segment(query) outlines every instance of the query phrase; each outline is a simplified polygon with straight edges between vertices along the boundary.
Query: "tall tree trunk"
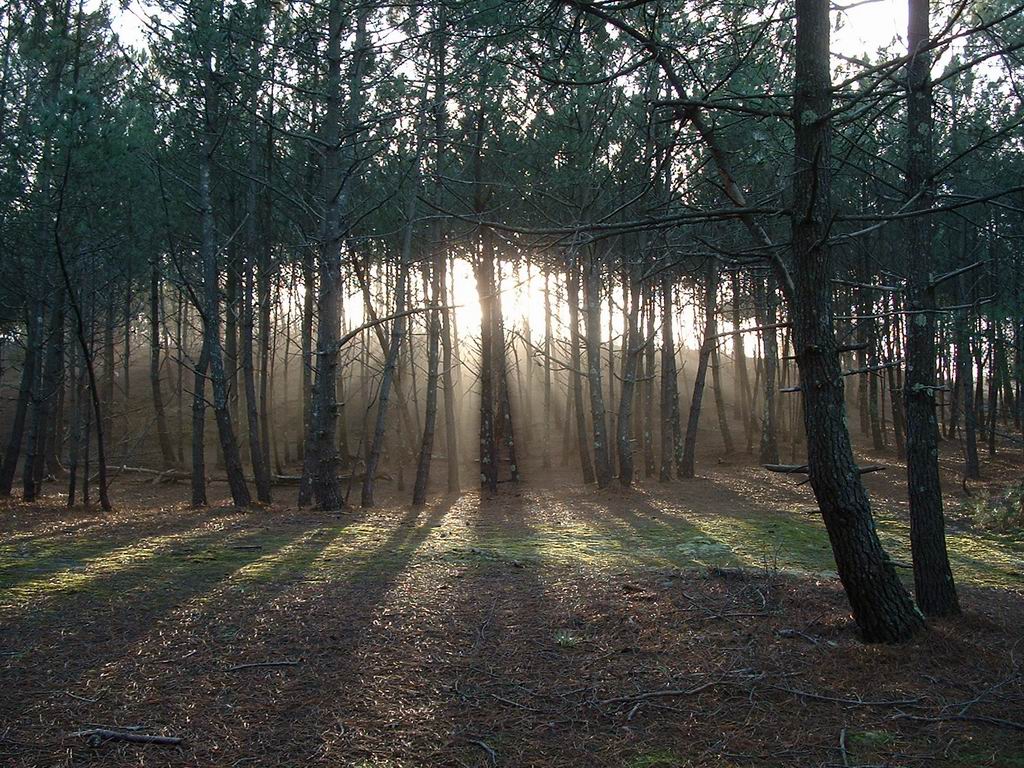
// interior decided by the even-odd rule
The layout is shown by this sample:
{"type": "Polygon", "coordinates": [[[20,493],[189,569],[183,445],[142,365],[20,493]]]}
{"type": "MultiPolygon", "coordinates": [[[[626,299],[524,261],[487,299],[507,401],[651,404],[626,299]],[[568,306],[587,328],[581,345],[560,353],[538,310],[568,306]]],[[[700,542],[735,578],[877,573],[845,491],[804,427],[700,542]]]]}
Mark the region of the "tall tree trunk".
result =
{"type": "Polygon", "coordinates": [[[510,480],[517,483],[520,479],[520,472],[517,460],[517,453],[511,401],[511,390],[508,374],[509,369],[504,330],[504,316],[502,306],[502,293],[500,267],[496,267],[496,289],[491,309],[494,314],[493,326],[494,330],[493,343],[497,414],[495,419],[496,429],[504,442],[510,471],[510,480]]]}
{"type": "MultiPolygon", "coordinates": [[[[262,460],[268,471],[271,464],[271,415],[272,403],[270,378],[273,365],[273,356],[271,344],[272,328],[272,248],[274,240],[273,217],[274,210],[272,185],[268,183],[263,186],[261,201],[262,236],[257,273],[257,301],[259,308],[259,416],[262,460]]],[[[274,95],[272,91],[266,103],[266,139],[264,147],[264,171],[268,180],[274,177],[274,95]]]]}
{"type": "Polygon", "coordinates": [[[69,432],[67,504],[69,508],[74,506],[76,500],[78,467],[84,421],[85,377],[83,368],[78,359],[79,352],[73,345],[69,371],[72,382],[72,396],[71,419],[69,432]]]}
{"type": "Polygon", "coordinates": [[[186,314],[189,305],[184,296],[184,292],[179,290],[177,294],[177,306],[175,330],[175,347],[177,355],[175,396],[177,415],[177,455],[179,464],[184,465],[185,461],[185,444],[186,422],[185,395],[185,335],[184,331],[186,314]]]}
{"type": "Polygon", "coordinates": [[[208,368],[209,358],[207,344],[203,340],[200,355],[194,369],[193,401],[192,405],[191,486],[191,507],[203,507],[207,505],[205,458],[206,382],[206,372],[208,368]]]}
{"type": "MultiPolygon", "coordinates": [[[[886,369],[889,393],[889,402],[892,415],[894,440],[898,457],[905,457],[905,410],[903,404],[902,392],[903,380],[899,367],[894,365],[886,369]]],[[[888,363],[899,359],[901,352],[899,336],[900,323],[893,319],[897,303],[895,297],[887,295],[883,303],[883,310],[886,315],[885,335],[886,343],[885,353],[888,363]]]]}
{"type": "Polygon", "coordinates": [[[542,466],[545,470],[551,468],[552,412],[552,377],[551,364],[552,342],[552,312],[550,295],[549,276],[545,270],[544,277],[543,297],[544,305],[544,341],[543,352],[544,356],[543,367],[543,413],[544,429],[542,452],[542,466]]]}
{"type": "Polygon", "coordinates": [[[661,459],[659,475],[659,481],[666,482],[672,479],[674,465],[678,469],[682,454],[682,447],[679,438],[680,431],[676,357],[674,338],[674,313],[672,293],[673,285],[667,276],[662,278],[662,331],[660,413],[661,459]]]}
{"type": "Polygon", "coordinates": [[[643,391],[643,435],[644,469],[645,478],[654,477],[656,472],[654,440],[654,387],[656,346],[654,342],[655,332],[655,308],[653,286],[648,280],[643,289],[646,318],[646,327],[643,352],[644,368],[644,375],[641,387],[643,391]]]}
{"type": "MultiPolygon", "coordinates": [[[[227,254],[225,271],[224,312],[225,317],[222,350],[224,360],[229,413],[232,423],[238,422],[239,416],[240,388],[238,384],[239,358],[239,312],[242,292],[241,285],[243,269],[239,265],[238,249],[232,237],[231,243],[223,249],[227,254]]],[[[231,210],[235,208],[232,193],[231,210]]]]}
{"type": "MultiPolygon", "coordinates": [[[[305,460],[305,442],[311,427],[313,372],[314,368],[313,345],[313,322],[316,309],[316,260],[313,248],[305,248],[302,263],[303,304],[300,334],[302,431],[297,442],[297,453],[299,460],[305,460]]],[[[308,504],[311,491],[307,483],[300,486],[299,502],[301,506],[308,504]]]]}
{"type": "MultiPolygon", "coordinates": [[[[444,307],[441,311],[442,369],[442,381],[444,398],[446,451],[448,460],[447,465],[447,489],[449,493],[458,493],[460,489],[460,481],[457,413],[458,407],[453,370],[455,359],[451,329],[453,310],[444,307]]],[[[445,292],[445,297],[442,303],[446,305],[451,304],[446,286],[447,262],[447,254],[443,254],[440,266],[440,276],[442,288],[445,292]]]]}
{"type": "MultiPolygon", "coordinates": [[[[413,505],[423,505],[426,501],[436,422],[439,366],[440,327],[439,310],[435,308],[429,314],[427,330],[428,339],[427,360],[427,372],[424,425],[413,495],[413,505]]],[[[442,272],[446,257],[441,248],[436,248],[430,283],[432,303],[437,307],[442,303],[442,272]]]]}
{"type": "MultiPolygon", "coordinates": [[[[907,284],[908,314],[904,392],[907,420],[907,464],[914,579],[917,604],[927,616],[944,616],[960,612],[946,547],[944,515],[938,460],[938,427],[935,412],[936,364],[936,334],[934,286],[929,282],[929,271],[932,264],[930,220],[923,215],[907,220],[908,254],[907,284]]],[[[917,197],[912,209],[925,210],[931,207],[932,106],[930,70],[931,57],[926,48],[929,42],[930,0],[909,0],[909,45],[908,86],[906,191],[909,198],[917,197]]]]}
{"type": "Polygon", "coordinates": [[[172,468],[176,463],[168,429],[161,385],[161,329],[160,274],[158,258],[154,257],[150,264],[149,303],[150,356],[149,372],[150,385],[156,424],[158,442],[161,454],[163,469],[172,468]]]}
{"type": "Polygon", "coordinates": [[[743,424],[746,449],[748,453],[752,451],[754,430],[754,422],[750,409],[752,401],[752,395],[747,363],[744,336],[739,330],[742,322],[741,301],[741,287],[739,270],[734,270],[731,277],[732,307],[732,321],[734,333],[732,338],[734,362],[734,383],[736,387],[736,398],[738,405],[738,414],[743,424]]]}
{"type": "Polygon", "coordinates": [[[39,387],[33,399],[33,407],[26,442],[26,455],[23,470],[23,497],[26,502],[34,502],[40,490],[40,481],[45,460],[45,441],[50,412],[56,401],[59,389],[62,385],[61,369],[63,358],[64,328],[64,291],[62,286],[54,296],[46,343],[46,351],[39,387]]]}
{"type": "MultiPolygon", "coordinates": [[[[86,371],[92,406],[90,418],[95,418],[96,430],[97,458],[99,462],[98,477],[101,508],[105,513],[113,510],[109,499],[106,462],[106,451],[102,412],[93,358],[93,346],[92,339],[87,338],[82,308],[75,296],[74,288],[64,254],[62,239],[62,217],[63,203],[69,165],[65,169],[65,177],[60,189],[57,214],[53,231],[55,248],[66,295],[69,301],[74,314],[76,335],[83,360],[83,366],[86,371]]],[[[85,471],[83,475],[83,502],[88,504],[89,480],[89,463],[90,423],[87,419],[83,442],[85,449],[85,471]]],[[[89,313],[91,336],[95,328],[95,291],[93,291],[93,306],[89,313]]]]}
{"type": "MultiPolygon", "coordinates": [[[[199,183],[199,204],[201,220],[201,255],[204,293],[203,310],[204,345],[207,351],[215,419],[231,495],[236,506],[247,507],[251,502],[231,417],[227,379],[220,338],[219,318],[220,314],[220,289],[216,239],[210,182],[210,171],[215,134],[208,125],[200,152],[199,183]]],[[[212,90],[212,85],[207,84],[207,91],[212,90]]]]}
{"type": "Polygon", "coordinates": [[[778,373],[778,345],[776,328],[776,282],[770,275],[765,281],[756,283],[756,300],[758,305],[759,323],[764,329],[761,333],[763,354],[762,375],[763,397],[759,451],[759,461],[763,464],[779,463],[779,453],[776,422],[776,400],[778,373]]]}
{"type": "Polygon", "coordinates": [[[989,363],[988,392],[988,407],[986,414],[988,424],[987,429],[987,448],[989,457],[996,455],[996,438],[999,386],[999,373],[996,352],[998,345],[998,341],[996,333],[997,323],[994,316],[989,321],[987,332],[987,355],[989,363]]]}
{"type": "Polygon", "coordinates": [[[585,263],[586,279],[584,284],[585,324],[590,405],[592,422],[595,477],[599,488],[607,487],[611,479],[611,471],[607,432],[607,417],[602,386],[601,363],[601,311],[599,266],[595,257],[591,252],[585,263]]]}
{"type": "MultiPolygon", "coordinates": [[[[451,325],[455,310],[449,309],[451,294],[448,289],[448,266],[447,231],[443,221],[438,221],[435,230],[435,248],[438,255],[435,265],[440,283],[440,303],[446,306],[440,310],[442,357],[441,381],[444,398],[446,450],[447,458],[447,489],[449,493],[457,493],[460,489],[457,414],[458,409],[453,372],[455,362],[451,325]]],[[[446,59],[448,51],[447,44],[447,10],[445,4],[438,4],[435,9],[437,14],[434,23],[434,83],[435,87],[433,109],[435,153],[435,171],[434,186],[435,204],[440,208],[443,202],[444,174],[447,167],[447,142],[448,135],[447,120],[446,59]]]]}
{"type": "Polygon", "coordinates": [[[727,414],[728,408],[725,396],[724,383],[724,377],[722,376],[719,343],[717,342],[712,346],[710,363],[718,424],[723,443],[723,450],[726,455],[731,455],[735,449],[727,414]]]}
{"type": "Polygon", "coordinates": [[[107,294],[106,308],[104,313],[103,340],[103,394],[102,398],[103,410],[103,421],[102,425],[104,434],[110,437],[113,433],[112,427],[115,396],[115,372],[116,374],[114,331],[115,322],[114,301],[114,294],[112,290],[107,294]]]}
{"type": "MultiPolygon", "coordinates": [[[[348,87],[349,99],[344,120],[345,144],[342,148],[341,39],[347,22],[339,0],[331,0],[329,11],[327,102],[324,119],[324,163],[322,181],[323,214],[319,263],[317,346],[309,430],[306,436],[303,474],[318,508],[324,510],[339,509],[343,504],[337,473],[339,461],[336,440],[338,414],[336,392],[338,373],[340,312],[343,289],[342,273],[342,249],[346,229],[351,177],[357,163],[355,155],[356,134],[364,99],[363,86],[364,63],[368,53],[367,17],[370,9],[363,7],[358,12],[348,87]]],[[[375,468],[367,466],[367,478],[372,478],[375,468]]]]}
{"type": "Polygon", "coordinates": [[[570,368],[569,375],[571,384],[572,402],[575,420],[576,438],[582,475],[585,485],[595,481],[594,471],[590,456],[587,438],[587,427],[583,401],[581,338],[579,332],[579,308],[580,304],[579,287],[579,270],[576,259],[576,250],[572,249],[566,261],[567,291],[567,300],[569,313],[570,347],[570,368]]]}
{"type": "Polygon", "coordinates": [[[375,505],[374,492],[376,475],[384,445],[389,407],[400,354],[406,334],[407,319],[405,314],[408,275],[411,258],[413,218],[415,214],[415,196],[411,193],[406,209],[406,222],[403,237],[401,264],[395,290],[395,319],[393,323],[377,400],[377,411],[372,438],[367,456],[366,471],[362,488],[361,503],[363,507],[371,507],[375,505]]]}
{"type": "Polygon", "coordinates": [[[0,497],[9,497],[12,490],[24,436],[26,419],[38,374],[43,328],[45,306],[37,301],[32,301],[28,315],[27,332],[20,384],[3,464],[0,468],[0,497]]]}
{"type": "Polygon", "coordinates": [[[254,345],[255,323],[255,273],[258,268],[255,255],[259,247],[256,220],[257,195],[255,178],[258,172],[255,141],[257,133],[254,126],[252,133],[253,144],[250,148],[250,180],[248,184],[246,208],[247,213],[246,222],[247,243],[243,260],[243,294],[241,320],[240,351],[245,398],[249,455],[254,477],[257,499],[262,503],[269,504],[271,500],[270,466],[264,460],[257,395],[254,345]]]}
{"type": "Polygon", "coordinates": [[[923,620],[900,582],[893,565],[879,542],[868,497],[856,467],[845,419],[842,376],[834,333],[828,231],[831,224],[831,125],[826,117],[832,108],[829,60],[829,6],[817,0],[797,0],[793,118],[795,129],[793,199],[791,217],[794,263],[792,307],[794,347],[800,372],[810,480],[828,531],[838,570],[856,620],[866,641],[896,642],[906,640],[921,628],[923,620]]]}
{"type": "Polygon", "coordinates": [[[712,258],[707,264],[704,303],[705,317],[703,341],[699,353],[697,370],[695,376],[684,443],[682,464],[680,476],[684,478],[693,478],[695,474],[695,457],[697,434],[707,373],[714,346],[718,344],[717,333],[717,295],[718,273],[716,262],[712,258]]]}
{"type": "Polygon", "coordinates": [[[638,317],[640,301],[640,276],[636,274],[638,267],[631,264],[628,268],[628,297],[629,301],[624,332],[625,345],[623,349],[624,361],[624,373],[621,387],[617,431],[619,466],[619,482],[625,487],[632,485],[634,474],[634,449],[632,420],[637,374],[641,343],[638,317]]]}
{"type": "MultiPolygon", "coordinates": [[[[975,394],[973,364],[970,352],[968,309],[959,310],[955,323],[955,337],[957,377],[960,383],[961,400],[964,419],[965,462],[964,473],[966,479],[979,479],[981,475],[977,446],[977,416],[975,406],[975,394]]],[[[954,278],[957,284],[959,303],[964,304],[967,300],[967,293],[960,278],[954,278]]]]}
{"type": "Polygon", "coordinates": [[[480,414],[479,454],[481,487],[491,493],[496,493],[498,478],[495,409],[495,333],[494,324],[495,314],[493,306],[495,292],[494,277],[493,232],[485,226],[481,233],[480,257],[477,269],[477,284],[481,310],[480,414]]]}

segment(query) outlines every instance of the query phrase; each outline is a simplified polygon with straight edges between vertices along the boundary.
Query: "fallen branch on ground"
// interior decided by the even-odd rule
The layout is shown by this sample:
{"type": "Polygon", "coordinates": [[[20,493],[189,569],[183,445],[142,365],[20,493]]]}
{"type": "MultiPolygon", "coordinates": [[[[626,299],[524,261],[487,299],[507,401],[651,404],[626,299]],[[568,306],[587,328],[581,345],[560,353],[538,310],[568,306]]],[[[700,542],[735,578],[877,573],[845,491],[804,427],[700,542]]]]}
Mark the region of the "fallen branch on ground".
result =
{"type": "Polygon", "coordinates": [[[121,741],[133,743],[173,746],[180,745],[184,739],[179,737],[163,736],[96,728],[74,732],[69,736],[76,737],[84,737],[88,739],[90,745],[98,746],[105,741],[121,741]]]}
{"type": "Polygon", "coordinates": [[[716,680],[700,684],[688,689],[670,689],[640,693],[634,695],[617,697],[598,701],[597,703],[601,705],[616,704],[634,702],[638,702],[656,698],[686,696],[692,695],[721,684],[727,684],[735,681],[716,680]]]}
{"type": "MultiPolygon", "coordinates": [[[[282,485],[298,485],[302,479],[302,475],[281,475],[275,474],[272,478],[273,484],[282,485]]],[[[365,479],[365,472],[353,474],[338,475],[337,478],[339,482],[356,481],[360,481],[365,479]]],[[[378,472],[375,476],[376,479],[390,481],[392,478],[388,473],[378,472]]]]}
{"type": "MultiPolygon", "coordinates": [[[[807,464],[799,465],[769,464],[764,464],[762,467],[771,472],[785,474],[809,474],[809,468],[807,464]]],[[[862,467],[858,467],[858,473],[862,475],[887,469],[884,465],[869,465],[862,467]]]]}
{"type": "Polygon", "coordinates": [[[934,716],[934,717],[910,715],[902,713],[895,716],[894,719],[904,719],[921,722],[930,722],[935,723],[949,721],[958,721],[982,723],[1011,729],[1020,731],[1024,731],[1024,723],[1013,721],[982,715],[965,715],[961,714],[934,716]]]}
{"type": "Polygon", "coordinates": [[[834,697],[772,684],[770,687],[776,690],[788,693],[804,698],[820,701],[837,703],[849,706],[907,706],[917,704],[921,698],[890,700],[869,700],[834,697]]]}

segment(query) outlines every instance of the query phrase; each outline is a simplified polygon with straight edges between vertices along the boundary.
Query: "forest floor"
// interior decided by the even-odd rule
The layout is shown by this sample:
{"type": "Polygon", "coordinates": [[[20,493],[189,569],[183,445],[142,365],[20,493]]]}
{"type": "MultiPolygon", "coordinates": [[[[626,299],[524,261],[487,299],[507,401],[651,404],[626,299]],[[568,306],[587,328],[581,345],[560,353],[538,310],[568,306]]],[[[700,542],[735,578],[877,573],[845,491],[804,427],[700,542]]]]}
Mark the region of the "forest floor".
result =
{"type": "MultiPolygon", "coordinates": [[[[330,515],[284,507],[294,497],[270,509],[242,512],[224,504],[200,511],[185,507],[186,487],[151,484],[122,475],[114,485],[115,513],[64,509],[56,492],[38,505],[0,505],[0,764],[13,766],[581,766],[1024,766],[1024,537],[980,532],[959,512],[964,498],[950,458],[950,551],[965,613],[957,619],[936,621],[914,643],[897,647],[864,645],[856,637],[809,487],[745,464],[708,464],[700,480],[601,492],[556,476],[483,500],[473,491],[414,510],[397,503],[330,515]],[[180,747],[92,741],[76,733],[99,726],[181,737],[180,747]]],[[[897,561],[909,562],[902,472],[867,475],[883,540],[897,561]]],[[[1020,477],[1020,464],[1004,458],[985,467],[991,477],[1020,477]]]]}

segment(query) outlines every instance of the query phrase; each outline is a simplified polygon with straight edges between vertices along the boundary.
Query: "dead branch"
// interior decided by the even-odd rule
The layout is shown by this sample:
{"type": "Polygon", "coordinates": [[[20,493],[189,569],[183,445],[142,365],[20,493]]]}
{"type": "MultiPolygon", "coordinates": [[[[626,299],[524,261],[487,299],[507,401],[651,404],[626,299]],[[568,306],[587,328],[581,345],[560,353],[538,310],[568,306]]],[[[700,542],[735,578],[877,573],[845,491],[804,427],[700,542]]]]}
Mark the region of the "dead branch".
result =
{"type": "Polygon", "coordinates": [[[729,338],[739,334],[754,332],[761,332],[771,330],[789,328],[792,324],[789,322],[782,322],[773,324],[761,326],[735,328],[735,329],[719,333],[709,338],[720,339],[729,338]]]}
{"type": "Polygon", "coordinates": [[[931,277],[928,285],[929,289],[933,289],[945,281],[953,278],[984,265],[984,261],[979,260],[972,264],[953,270],[949,272],[931,277]]]}
{"type": "MultiPolygon", "coordinates": [[[[868,349],[869,345],[867,342],[858,342],[860,343],[855,343],[840,345],[836,348],[837,353],[843,353],[868,349]]],[[[788,355],[781,358],[784,360],[789,360],[794,361],[798,359],[798,355],[788,355]]]]}
{"type": "MultiPolygon", "coordinates": [[[[786,474],[809,474],[809,468],[807,464],[799,465],[773,464],[766,464],[762,467],[771,472],[786,474]]],[[[884,465],[869,465],[862,467],[858,467],[858,473],[862,475],[887,469],[884,465]]]]}
{"type": "Polygon", "coordinates": [[[846,706],[905,706],[914,705],[920,702],[920,698],[884,700],[866,700],[858,698],[854,699],[834,697],[777,685],[770,685],[771,688],[804,698],[820,701],[842,704],[846,706]]]}
{"type": "Polygon", "coordinates": [[[635,702],[640,702],[651,699],[667,697],[690,696],[721,684],[732,682],[721,679],[700,684],[688,689],[667,689],[660,691],[652,691],[626,696],[612,698],[598,701],[597,703],[601,705],[617,704],[635,702]]]}
{"type": "Polygon", "coordinates": [[[918,716],[900,713],[893,719],[904,719],[921,722],[929,722],[934,723],[938,722],[953,721],[975,722],[1007,728],[1024,732],[1024,723],[982,715],[970,715],[960,714],[933,716],[918,716]]]}
{"type": "Polygon", "coordinates": [[[899,365],[899,361],[892,361],[890,362],[877,364],[841,372],[843,376],[851,376],[883,370],[895,367],[899,365]]]}
{"type": "Polygon", "coordinates": [[[106,741],[122,741],[131,743],[152,744],[171,746],[181,745],[183,739],[179,737],[153,735],[100,728],[92,728],[71,733],[70,736],[87,738],[90,746],[98,746],[106,741]]]}

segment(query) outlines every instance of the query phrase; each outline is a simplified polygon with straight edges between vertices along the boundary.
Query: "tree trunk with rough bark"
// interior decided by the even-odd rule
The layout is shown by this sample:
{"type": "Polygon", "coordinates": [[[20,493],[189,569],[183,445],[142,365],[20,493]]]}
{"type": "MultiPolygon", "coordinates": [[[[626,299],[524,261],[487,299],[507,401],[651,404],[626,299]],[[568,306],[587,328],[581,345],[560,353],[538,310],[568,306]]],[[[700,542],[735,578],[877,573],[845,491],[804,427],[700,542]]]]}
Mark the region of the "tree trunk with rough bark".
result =
{"type": "MultiPolygon", "coordinates": [[[[204,294],[203,310],[204,346],[207,352],[215,418],[230,491],[236,507],[248,507],[251,502],[231,417],[227,379],[219,332],[220,300],[220,285],[211,190],[210,170],[216,134],[208,124],[200,150],[199,173],[199,199],[201,234],[200,244],[204,294]]],[[[207,84],[207,91],[213,88],[207,84]]]]}
{"type": "MultiPolygon", "coordinates": [[[[935,411],[936,363],[936,331],[934,286],[930,282],[930,268],[933,263],[930,220],[923,215],[907,220],[908,269],[907,292],[906,369],[904,392],[907,421],[907,464],[914,579],[917,604],[927,616],[943,616],[959,613],[959,606],[946,546],[944,513],[938,461],[938,427],[935,411]]],[[[932,57],[925,49],[929,42],[930,0],[909,0],[909,60],[907,78],[908,85],[906,193],[912,200],[911,209],[921,211],[931,208],[932,103],[930,70],[932,57]]]]}
{"type": "Polygon", "coordinates": [[[791,220],[794,265],[792,307],[794,348],[800,373],[807,441],[809,477],[828,532],[840,577],[862,635],[868,642],[895,642],[909,640],[923,625],[922,618],[901,583],[878,538],[869,501],[855,462],[845,419],[842,375],[834,332],[828,231],[831,224],[831,127],[826,115],[831,111],[831,87],[829,61],[829,6],[816,0],[797,0],[793,118],[795,130],[793,193],[791,220]]]}
{"type": "MultiPolygon", "coordinates": [[[[317,328],[316,353],[309,431],[306,436],[303,476],[307,478],[308,490],[320,510],[334,510],[344,505],[337,474],[339,462],[336,440],[338,415],[336,386],[338,377],[340,316],[343,290],[342,269],[342,250],[346,229],[352,171],[356,165],[354,145],[364,97],[362,86],[365,60],[368,55],[368,38],[366,26],[369,9],[361,8],[357,17],[348,87],[349,98],[343,125],[341,85],[342,71],[340,45],[347,21],[339,0],[332,0],[329,9],[327,100],[323,126],[325,145],[321,193],[323,212],[320,249],[318,253],[317,328]],[[343,127],[345,140],[342,147],[343,127]]],[[[373,477],[368,466],[367,477],[373,477]]]]}

